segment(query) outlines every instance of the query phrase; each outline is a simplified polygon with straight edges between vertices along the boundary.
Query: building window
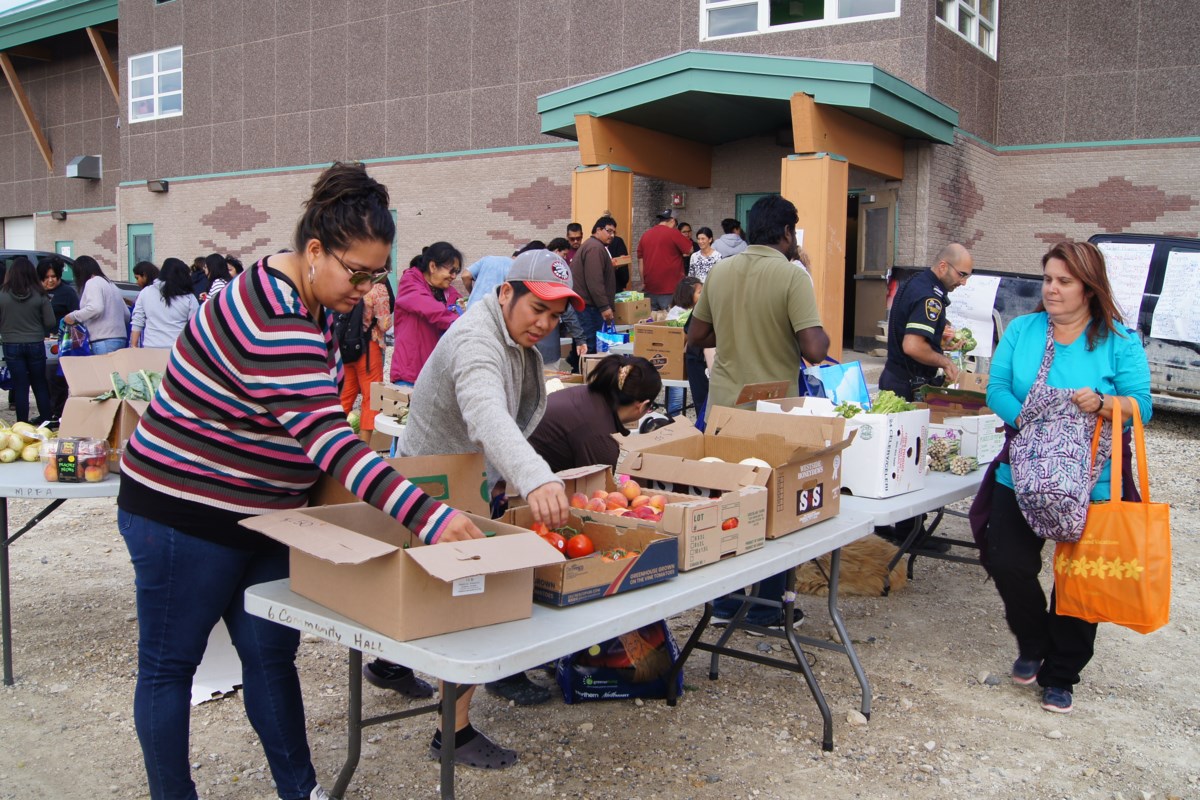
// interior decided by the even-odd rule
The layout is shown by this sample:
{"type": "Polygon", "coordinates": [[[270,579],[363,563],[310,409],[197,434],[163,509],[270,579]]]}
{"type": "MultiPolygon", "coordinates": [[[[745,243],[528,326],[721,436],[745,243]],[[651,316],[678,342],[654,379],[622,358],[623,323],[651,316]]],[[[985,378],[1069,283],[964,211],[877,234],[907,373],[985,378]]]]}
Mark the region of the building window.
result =
{"type": "Polygon", "coordinates": [[[899,0],[701,0],[701,39],[707,39],[803,28],[887,18],[899,16],[899,0]]]}
{"type": "Polygon", "coordinates": [[[936,17],[941,22],[994,58],[996,57],[996,25],[998,0],[936,0],[936,17]]]}
{"type": "Polygon", "coordinates": [[[176,47],[131,57],[128,62],[129,86],[129,119],[132,123],[182,115],[182,47],[176,47]]]}

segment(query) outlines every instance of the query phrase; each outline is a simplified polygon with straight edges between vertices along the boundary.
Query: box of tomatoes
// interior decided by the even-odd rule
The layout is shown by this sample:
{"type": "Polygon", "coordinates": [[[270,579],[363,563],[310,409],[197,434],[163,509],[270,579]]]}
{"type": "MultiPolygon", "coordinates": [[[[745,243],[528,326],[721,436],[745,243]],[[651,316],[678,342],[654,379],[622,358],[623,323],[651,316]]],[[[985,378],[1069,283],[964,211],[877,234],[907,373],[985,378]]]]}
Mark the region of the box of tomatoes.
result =
{"type": "Polygon", "coordinates": [[[566,561],[536,568],[534,572],[534,600],[549,605],[564,607],[665,581],[678,574],[678,555],[675,537],[644,527],[620,528],[572,516],[567,526],[554,532],[534,521],[530,506],[517,506],[507,511],[504,521],[512,525],[533,530],[568,557],[566,561]]]}

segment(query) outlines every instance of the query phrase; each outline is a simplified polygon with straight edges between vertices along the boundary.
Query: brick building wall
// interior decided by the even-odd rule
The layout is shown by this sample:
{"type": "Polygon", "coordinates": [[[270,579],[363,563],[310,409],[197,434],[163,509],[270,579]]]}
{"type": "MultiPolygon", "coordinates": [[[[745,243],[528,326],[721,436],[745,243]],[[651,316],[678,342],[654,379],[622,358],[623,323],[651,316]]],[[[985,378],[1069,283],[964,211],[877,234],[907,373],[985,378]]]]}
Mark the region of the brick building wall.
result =
{"type": "Polygon", "coordinates": [[[55,253],[55,242],[70,241],[72,258],[87,254],[94,258],[112,279],[128,280],[128,270],[118,256],[118,235],[117,214],[114,208],[86,211],[71,211],[64,221],[53,220],[48,213],[38,213],[35,218],[36,249],[55,253]]]}

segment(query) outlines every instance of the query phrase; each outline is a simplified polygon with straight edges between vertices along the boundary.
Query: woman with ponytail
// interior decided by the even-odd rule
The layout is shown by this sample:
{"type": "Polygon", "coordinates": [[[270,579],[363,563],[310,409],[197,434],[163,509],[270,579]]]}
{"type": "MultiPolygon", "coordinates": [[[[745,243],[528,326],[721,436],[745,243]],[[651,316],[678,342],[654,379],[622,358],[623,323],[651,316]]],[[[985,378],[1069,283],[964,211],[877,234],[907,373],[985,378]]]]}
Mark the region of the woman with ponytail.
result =
{"type": "Polygon", "coordinates": [[[591,372],[586,386],[575,386],[552,393],[548,398],[546,412],[530,439],[530,443],[554,471],[603,463],[615,467],[620,448],[613,434],[628,435],[629,427],[651,410],[662,388],[662,382],[658,372],[648,360],[636,356],[611,355],[599,363],[591,372]]]}
{"type": "Polygon", "coordinates": [[[152,798],[195,798],[188,744],[191,682],[213,626],[223,618],[241,660],[245,710],[262,744],[281,800],[324,800],[330,796],[318,785],[306,737],[302,695],[295,663],[299,632],[246,613],[242,594],[248,586],[288,577],[288,548],[238,524],[249,516],[307,506],[311,488],[324,472],[431,543],[483,537],[471,520],[431,498],[389,466],[351,431],[339,401],[340,352],[331,339],[332,313],[351,311],[375,284],[388,280],[388,261],[395,232],[387,190],[359,164],[334,164],[317,179],[296,231],[294,251],[269,255],[202,305],[176,342],[161,387],[128,443],[122,462],[118,523],[134,565],[139,636],[134,715],[152,798]]]}

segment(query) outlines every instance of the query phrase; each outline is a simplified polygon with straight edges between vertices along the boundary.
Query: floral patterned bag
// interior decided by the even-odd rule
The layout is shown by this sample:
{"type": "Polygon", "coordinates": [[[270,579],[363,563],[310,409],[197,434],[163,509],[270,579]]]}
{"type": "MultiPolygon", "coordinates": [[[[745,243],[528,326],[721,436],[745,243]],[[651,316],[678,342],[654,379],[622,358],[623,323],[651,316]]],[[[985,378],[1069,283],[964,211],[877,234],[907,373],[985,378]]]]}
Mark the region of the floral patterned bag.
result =
{"type": "Polygon", "coordinates": [[[1110,459],[1112,447],[1111,423],[1106,420],[1094,459],[1091,444],[1098,416],[1080,410],[1071,400],[1073,390],[1048,387],[1046,380],[1054,355],[1054,323],[1048,320],[1045,350],[1037,377],[1022,406],[1020,429],[1011,442],[1009,456],[1015,495],[1024,517],[1034,532],[1043,539],[1073,543],[1081,538],[1086,523],[1091,494],[1103,465],[1110,459]]]}

